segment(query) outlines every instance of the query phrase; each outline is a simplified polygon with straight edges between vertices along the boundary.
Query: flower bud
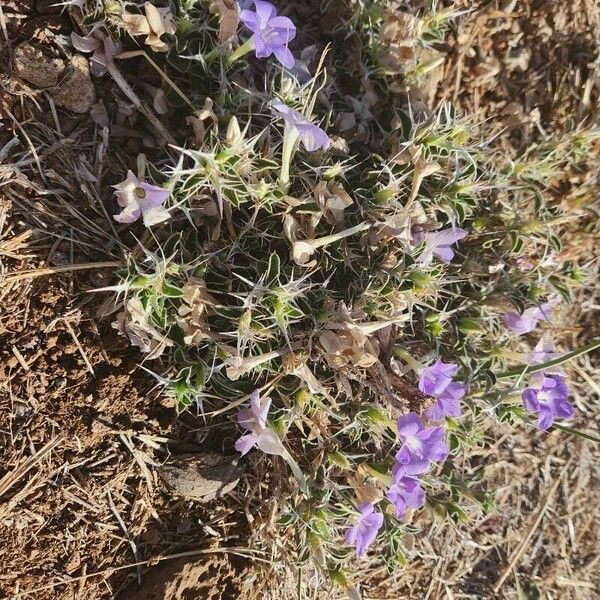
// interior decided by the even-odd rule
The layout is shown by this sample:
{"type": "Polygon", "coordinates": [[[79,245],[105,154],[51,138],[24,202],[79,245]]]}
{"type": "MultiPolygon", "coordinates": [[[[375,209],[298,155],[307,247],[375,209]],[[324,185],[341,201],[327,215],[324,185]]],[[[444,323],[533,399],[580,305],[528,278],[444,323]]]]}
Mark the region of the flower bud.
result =
{"type": "Polygon", "coordinates": [[[226,135],[226,141],[229,146],[235,146],[242,138],[241,132],[237,118],[234,115],[230,120],[227,128],[226,135]]]}

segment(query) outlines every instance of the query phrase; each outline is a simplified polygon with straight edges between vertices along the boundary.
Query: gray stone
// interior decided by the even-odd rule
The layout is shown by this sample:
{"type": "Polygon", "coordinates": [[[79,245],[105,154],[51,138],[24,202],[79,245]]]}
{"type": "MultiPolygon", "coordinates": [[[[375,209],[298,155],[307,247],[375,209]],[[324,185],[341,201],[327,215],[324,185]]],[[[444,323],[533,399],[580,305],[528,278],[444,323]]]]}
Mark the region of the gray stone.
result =
{"type": "Polygon", "coordinates": [[[157,473],[172,493],[187,499],[206,502],[223,495],[233,490],[239,481],[240,472],[237,465],[237,457],[225,456],[210,453],[190,454],[171,457],[168,463],[159,467],[157,473]]]}
{"type": "Polygon", "coordinates": [[[67,68],[64,78],[52,95],[53,100],[58,106],[79,114],[87,113],[96,101],[95,89],[90,77],[90,72],[88,60],[83,55],[75,54],[72,58],[67,68]]]}
{"type": "Polygon", "coordinates": [[[26,81],[40,88],[45,88],[55,86],[58,82],[61,75],[65,69],[65,65],[63,60],[59,58],[50,56],[44,52],[43,46],[29,42],[24,42],[15,48],[14,57],[14,64],[15,72],[26,81]]]}

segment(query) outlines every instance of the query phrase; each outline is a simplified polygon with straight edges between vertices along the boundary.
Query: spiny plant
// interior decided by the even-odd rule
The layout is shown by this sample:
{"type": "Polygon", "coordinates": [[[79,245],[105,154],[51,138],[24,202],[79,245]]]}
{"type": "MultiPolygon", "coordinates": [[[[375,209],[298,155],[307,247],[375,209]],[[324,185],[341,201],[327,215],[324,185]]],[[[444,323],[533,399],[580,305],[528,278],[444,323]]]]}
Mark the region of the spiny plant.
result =
{"type": "MultiPolygon", "coordinates": [[[[574,413],[561,363],[571,356],[556,351],[548,327],[532,351],[527,343],[540,322],[551,327],[554,314],[578,280],[560,258],[560,240],[555,227],[565,215],[546,193],[549,178],[564,163],[585,152],[597,134],[581,130],[565,141],[530,149],[507,164],[492,152],[482,124],[460,117],[448,103],[432,113],[406,94],[415,71],[394,71],[389,52],[404,48],[426,47],[439,39],[451,14],[433,12],[420,17],[386,9],[385,2],[359,3],[360,11],[345,26],[368,53],[373,72],[361,73],[362,99],[347,95],[323,53],[311,77],[287,47],[297,33],[293,22],[267,2],[237,4],[226,0],[209,3],[177,2],[170,9],[111,2],[88,17],[105,52],[117,47],[118,32],[145,36],[168,78],[167,101],[185,101],[195,112],[196,148],[181,142],[151,164],[145,156],[117,188],[118,222],[130,225],[141,218],[151,232],[117,275],[120,311],[114,326],[151,359],[161,358],[159,379],[181,412],[189,408],[237,421],[241,434],[234,447],[243,456],[256,449],[285,460],[298,484],[279,523],[296,531],[298,563],[307,563],[355,596],[358,592],[346,568],[353,554],[379,553],[390,570],[405,562],[403,534],[419,532],[412,513],[426,505],[438,517],[465,521],[474,510],[491,511],[494,502],[477,469],[465,470],[455,460],[470,449],[484,444],[486,424],[493,418],[548,429],[574,413]],[[413,24],[397,40],[386,26],[391,23],[413,24]],[[353,115],[353,126],[342,128],[339,115],[353,115]],[[374,43],[383,36],[385,53],[374,43]]],[[[340,78],[352,72],[352,65],[340,68],[340,78]]]]}

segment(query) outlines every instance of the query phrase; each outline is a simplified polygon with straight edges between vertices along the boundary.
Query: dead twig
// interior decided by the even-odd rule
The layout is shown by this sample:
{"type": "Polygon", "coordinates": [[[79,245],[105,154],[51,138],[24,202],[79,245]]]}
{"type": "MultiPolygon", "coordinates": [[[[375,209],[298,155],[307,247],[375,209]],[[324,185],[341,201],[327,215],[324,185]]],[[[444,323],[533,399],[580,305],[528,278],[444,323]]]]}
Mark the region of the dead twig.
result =
{"type": "Polygon", "coordinates": [[[21,478],[47,455],[61,442],[63,436],[58,436],[49,442],[35,454],[31,456],[25,461],[7,474],[0,480],[0,497],[7,493],[21,478]]]}
{"type": "Polygon", "coordinates": [[[27,270],[12,274],[3,279],[3,283],[7,284],[26,279],[75,271],[93,269],[118,268],[122,266],[122,263],[117,261],[106,261],[104,262],[75,264],[62,267],[49,267],[27,270]]]}

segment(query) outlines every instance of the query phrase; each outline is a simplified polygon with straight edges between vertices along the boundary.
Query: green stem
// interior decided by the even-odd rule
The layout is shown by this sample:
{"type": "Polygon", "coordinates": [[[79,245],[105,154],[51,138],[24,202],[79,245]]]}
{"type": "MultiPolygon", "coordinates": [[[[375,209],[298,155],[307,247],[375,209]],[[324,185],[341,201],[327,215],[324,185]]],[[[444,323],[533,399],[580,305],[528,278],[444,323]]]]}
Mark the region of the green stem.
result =
{"type": "Polygon", "coordinates": [[[298,133],[294,128],[285,123],[282,148],[282,163],[280,177],[280,183],[285,187],[289,182],[289,172],[292,159],[298,138],[298,133]]]}
{"type": "Polygon", "coordinates": [[[572,434],[577,436],[583,438],[593,441],[600,444],[600,437],[585,432],[560,424],[554,423],[552,427],[572,434]]]}
{"type": "Polygon", "coordinates": [[[542,371],[551,367],[560,365],[572,359],[590,352],[600,347],[600,338],[583,347],[573,351],[555,359],[542,363],[508,370],[497,375],[498,379],[508,378],[518,376],[523,376],[527,374],[542,371]]]}
{"type": "Polygon", "coordinates": [[[255,49],[255,42],[254,35],[243,44],[236,49],[228,58],[227,63],[230,65],[237,60],[246,54],[255,49]]]}
{"type": "Polygon", "coordinates": [[[423,365],[417,360],[407,351],[403,348],[396,346],[394,346],[393,353],[396,358],[400,358],[413,370],[417,373],[423,368],[423,365]]]}

